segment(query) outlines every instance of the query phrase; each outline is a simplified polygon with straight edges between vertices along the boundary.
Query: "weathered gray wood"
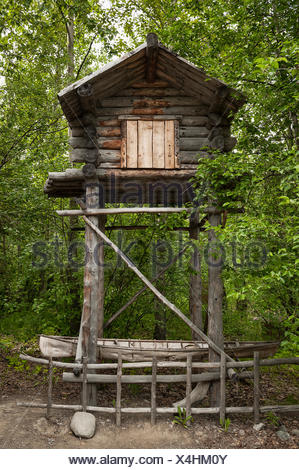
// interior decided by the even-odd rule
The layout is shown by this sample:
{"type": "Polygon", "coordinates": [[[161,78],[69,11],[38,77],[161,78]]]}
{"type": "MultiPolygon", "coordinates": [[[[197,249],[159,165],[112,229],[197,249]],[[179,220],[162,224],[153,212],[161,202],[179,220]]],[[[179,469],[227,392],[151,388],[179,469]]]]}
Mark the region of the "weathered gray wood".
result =
{"type": "MultiPolygon", "coordinates": [[[[146,286],[145,286],[139,290],[134,296],[113,315],[107,321],[104,326],[104,329],[108,327],[115,319],[119,317],[119,315],[131,305],[142,293],[146,291],[148,287],[146,286]]],[[[152,282],[154,282],[162,276],[183,254],[186,251],[187,247],[184,247],[171,261],[168,265],[163,268],[152,280],[152,282]]]]}
{"type": "Polygon", "coordinates": [[[87,137],[71,137],[69,140],[69,144],[75,149],[80,148],[78,149],[82,149],[91,148],[89,149],[95,148],[96,144],[96,140],[95,138],[93,139],[92,140],[87,137]]]}
{"type": "MultiPolygon", "coordinates": [[[[89,384],[98,383],[117,383],[117,376],[110,374],[95,374],[87,373],[87,380],[89,384]]],[[[123,375],[121,378],[121,382],[126,384],[145,383],[152,383],[152,377],[148,375],[123,375]]],[[[156,379],[158,383],[171,383],[186,382],[186,374],[170,374],[166,375],[157,375],[157,379],[156,379]]],[[[192,382],[203,382],[215,380],[218,381],[220,376],[220,372],[204,372],[200,374],[192,374],[191,379],[192,382]]],[[[63,381],[70,383],[82,383],[82,376],[76,377],[73,373],[69,372],[63,372],[63,381]]],[[[253,377],[252,373],[247,373],[241,373],[247,378],[253,377]]]]}
{"type": "Polygon", "coordinates": [[[198,150],[194,150],[192,151],[180,151],[178,156],[179,158],[179,162],[182,164],[198,164],[199,160],[203,158],[210,158],[211,154],[205,151],[198,150]]]}
{"type": "Polygon", "coordinates": [[[121,154],[120,150],[115,150],[111,149],[107,150],[103,149],[99,149],[99,155],[97,160],[99,164],[104,162],[109,163],[119,163],[121,158],[121,154]]]}
{"type": "MultiPolygon", "coordinates": [[[[143,281],[162,303],[163,303],[188,325],[192,330],[196,333],[205,341],[206,341],[213,350],[220,355],[223,350],[216,344],[206,335],[187,318],[175,305],[168,301],[168,299],[156,289],[152,283],[147,279],[127,256],[102,232],[86,216],[83,216],[84,221],[118,254],[123,259],[130,269],[132,269],[139,278],[143,281]]],[[[225,353],[227,358],[232,362],[232,358],[225,353]]],[[[222,334],[222,349],[223,347],[223,332],[222,334]]]]}
{"type": "Polygon", "coordinates": [[[104,108],[118,108],[123,107],[127,108],[131,106],[135,108],[145,107],[146,106],[152,108],[158,107],[185,106],[201,106],[200,100],[196,100],[196,98],[187,96],[165,96],[161,97],[155,96],[145,96],[135,96],[131,97],[125,96],[115,96],[102,100],[101,103],[104,108]]]}
{"type": "Polygon", "coordinates": [[[195,126],[181,126],[179,130],[179,134],[181,138],[186,138],[190,137],[197,138],[204,138],[208,136],[209,134],[209,129],[205,127],[195,126]]]}
{"type": "Polygon", "coordinates": [[[147,36],[146,58],[147,59],[146,64],[146,80],[149,82],[154,82],[156,77],[156,66],[158,55],[158,40],[157,36],[153,33],[149,33],[147,36]]]}
{"type": "MultiPolygon", "coordinates": [[[[209,245],[208,246],[208,334],[210,339],[222,350],[224,341],[223,332],[222,301],[223,301],[223,285],[221,275],[222,266],[216,244],[217,240],[216,232],[212,228],[208,234],[209,245]]],[[[220,398],[220,382],[211,384],[210,391],[210,406],[218,406],[220,398]]],[[[211,227],[218,227],[221,223],[221,214],[209,214],[209,222],[211,227]]],[[[211,347],[209,351],[209,362],[215,362],[220,361],[221,352],[219,353],[216,349],[211,347]]]]}
{"type": "MultiPolygon", "coordinates": [[[[85,238],[86,253],[87,257],[84,270],[84,297],[81,324],[82,322],[82,345],[83,355],[88,357],[88,363],[97,363],[97,343],[99,324],[99,312],[98,308],[100,300],[99,291],[99,267],[96,262],[94,255],[98,241],[95,233],[89,225],[86,225],[85,238]]],[[[86,188],[86,207],[89,208],[99,207],[99,190],[97,180],[89,179],[86,188]]],[[[96,385],[92,384],[88,386],[88,399],[87,401],[89,405],[96,405],[96,401],[97,389],[96,385]]],[[[98,217],[92,215],[89,220],[96,228],[98,225],[98,217]]]]}
{"type": "MultiPolygon", "coordinates": [[[[206,382],[200,382],[195,386],[191,392],[190,397],[190,399],[191,405],[196,402],[201,401],[207,396],[210,385],[210,381],[206,382]]],[[[177,402],[173,403],[173,406],[178,407],[185,408],[186,406],[186,401],[187,397],[185,397],[185,398],[177,402]]],[[[198,363],[193,363],[194,368],[198,367],[198,363]]]]}
{"type": "MultiPolygon", "coordinates": [[[[270,411],[283,413],[290,412],[299,413],[299,405],[268,405],[261,407],[261,412],[266,413],[270,411]]],[[[219,414],[219,407],[211,407],[209,408],[191,408],[192,415],[211,414],[219,414]]],[[[253,407],[227,407],[226,409],[227,413],[234,413],[238,414],[243,413],[248,414],[253,412],[253,407]]],[[[122,413],[139,414],[151,413],[151,407],[146,408],[121,408],[122,413]]],[[[87,406],[87,411],[114,414],[115,412],[115,408],[91,406],[87,406]]],[[[81,411],[83,406],[79,405],[70,405],[52,404],[52,409],[67,409],[81,411]]],[[[36,408],[46,408],[47,404],[42,403],[24,402],[17,402],[17,406],[36,408]]],[[[177,407],[164,407],[166,408],[157,407],[157,414],[172,414],[177,412],[177,407]]]]}
{"type": "Polygon", "coordinates": [[[222,352],[221,356],[220,375],[220,423],[224,424],[225,420],[226,404],[226,358],[224,354],[222,352]]]}
{"type": "Polygon", "coordinates": [[[179,90],[174,88],[168,87],[163,88],[154,87],[150,84],[147,83],[147,87],[139,88],[135,88],[133,87],[124,89],[115,94],[115,96],[123,97],[123,96],[154,97],[161,97],[178,96],[184,94],[179,90]]]}
{"type": "MultiPolygon", "coordinates": [[[[192,321],[198,328],[203,329],[202,308],[202,293],[201,270],[201,257],[200,252],[197,245],[193,244],[190,262],[191,270],[189,285],[189,307],[190,317],[192,321]]],[[[199,215],[197,210],[195,214],[191,214],[190,221],[189,234],[191,241],[195,239],[198,243],[199,229],[198,225],[199,223],[199,215]]],[[[192,340],[199,340],[199,336],[192,331],[192,340]]]]}
{"type": "Polygon", "coordinates": [[[119,125],[117,126],[112,127],[110,126],[102,127],[97,127],[97,136],[102,137],[117,137],[121,136],[121,131],[119,125]]]}
{"type": "MultiPolygon", "coordinates": [[[[192,381],[192,355],[188,353],[187,357],[186,366],[186,416],[189,417],[191,412],[191,401],[192,381]]],[[[190,424],[190,421],[187,422],[190,424]]]]}
{"type": "Polygon", "coordinates": [[[89,149],[85,148],[87,149],[76,149],[72,150],[70,157],[70,161],[73,162],[84,162],[91,163],[96,162],[98,154],[98,149],[92,148],[94,149],[89,149]]]}
{"type": "Polygon", "coordinates": [[[253,406],[254,410],[254,420],[255,424],[259,423],[260,415],[260,378],[259,357],[260,352],[256,351],[255,350],[254,355],[254,402],[253,406]]]}
{"type": "Polygon", "coordinates": [[[53,380],[53,362],[52,357],[49,358],[48,367],[48,382],[47,405],[47,409],[46,418],[49,419],[50,419],[51,415],[52,403],[53,380]]]}
{"type": "Polygon", "coordinates": [[[152,362],[152,371],[151,400],[151,424],[154,425],[156,424],[156,416],[157,412],[156,407],[156,394],[157,374],[157,359],[154,355],[152,362]]]}
{"type": "Polygon", "coordinates": [[[155,120],[160,121],[175,120],[179,120],[179,122],[182,118],[182,115],[176,114],[177,115],[165,114],[154,114],[148,113],[150,114],[138,116],[137,114],[128,114],[118,115],[118,119],[122,121],[125,120],[142,120],[142,121],[146,120],[155,121],[155,120]]]}
{"type": "Polygon", "coordinates": [[[118,360],[117,375],[116,380],[117,386],[116,405],[116,426],[120,426],[121,424],[121,394],[122,386],[121,388],[122,380],[122,360],[121,353],[119,353],[118,356],[118,360]]]}
{"type": "MultiPolygon", "coordinates": [[[[87,380],[88,384],[105,383],[117,383],[117,376],[109,374],[97,374],[87,373],[87,380]]],[[[213,381],[219,381],[220,376],[220,372],[203,372],[199,374],[192,374],[191,381],[193,383],[213,381]]],[[[130,384],[141,383],[151,383],[152,379],[150,375],[123,375],[121,379],[122,383],[130,384]]],[[[157,382],[162,383],[173,383],[186,382],[186,374],[169,374],[167,375],[157,375],[157,382]]],[[[82,376],[76,377],[73,373],[69,372],[63,372],[63,381],[70,383],[82,383],[82,376]]],[[[239,374],[239,378],[253,378],[253,372],[243,372],[239,374]]]]}
{"type": "Polygon", "coordinates": [[[190,208],[180,207],[137,207],[133,208],[127,207],[129,208],[109,208],[97,209],[75,210],[56,210],[57,214],[61,216],[74,216],[83,215],[92,216],[108,214],[114,214],[137,213],[171,213],[190,212],[191,210],[190,208]]]}
{"type": "Polygon", "coordinates": [[[82,385],[82,410],[85,411],[86,411],[88,395],[87,394],[87,363],[88,361],[87,356],[84,356],[83,359],[83,366],[82,385]]]}
{"type": "Polygon", "coordinates": [[[181,137],[180,140],[180,151],[193,151],[191,150],[199,151],[203,149],[207,148],[210,146],[210,142],[207,138],[191,137],[181,137]]]}

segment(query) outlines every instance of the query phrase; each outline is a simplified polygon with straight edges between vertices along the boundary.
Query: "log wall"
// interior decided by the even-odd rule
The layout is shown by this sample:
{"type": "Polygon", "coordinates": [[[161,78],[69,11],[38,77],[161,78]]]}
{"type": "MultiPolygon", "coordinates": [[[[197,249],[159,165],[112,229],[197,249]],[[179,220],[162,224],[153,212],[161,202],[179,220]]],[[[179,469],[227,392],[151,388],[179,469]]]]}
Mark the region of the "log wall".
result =
{"type": "Polygon", "coordinates": [[[152,83],[144,82],[137,82],[113,96],[95,100],[93,108],[93,114],[87,113],[76,121],[70,123],[71,129],[70,145],[74,148],[69,159],[73,162],[95,163],[98,168],[120,168],[123,131],[122,122],[128,119],[157,120],[179,120],[179,132],[177,138],[179,168],[195,168],[200,157],[205,158],[215,149],[229,151],[235,144],[235,139],[230,136],[229,120],[216,113],[212,112],[213,108],[205,99],[204,103],[201,94],[199,98],[190,96],[176,88],[167,81],[157,80],[152,83]]]}

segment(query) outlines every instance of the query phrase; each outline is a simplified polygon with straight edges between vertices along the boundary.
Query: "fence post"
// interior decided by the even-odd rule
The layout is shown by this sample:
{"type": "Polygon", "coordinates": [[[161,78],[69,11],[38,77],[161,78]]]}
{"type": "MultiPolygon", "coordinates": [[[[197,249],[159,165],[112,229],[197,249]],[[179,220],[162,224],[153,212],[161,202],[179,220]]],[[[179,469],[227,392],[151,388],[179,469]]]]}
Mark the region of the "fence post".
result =
{"type": "Polygon", "coordinates": [[[220,405],[219,409],[220,417],[220,423],[225,423],[226,405],[226,357],[224,353],[221,353],[220,374],[220,405]]]}
{"type": "Polygon", "coordinates": [[[120,351],[118,354],[118,358],[117,377],[117,386],[116,405],[116,426],[120,426],[121,424],[121,390],[122,384],[121,386],[122,372],[122,357],[120,351]]]}
{"type": "Polygon", "coordinates": [[[83,412],[86,412],[87,404],[87,366],[88,360],[87,356],[84,356],[83,359],[83,369],[82,374],[83,372],[82,381],[82,408],[83,412]]]}
{"type": "Polygon", "coordinates": [[[53,361],[52,357],[49,358],[48,369],[48,392],[47,409],[46,418],[49,419],[51,415],[52,404],[52,400],[53,382],[53,361]]]}
{"type": "MultiPolygon", "coordinates": [[[[191,401],[192,381],[192,354],[188,354],[187,357],[187,361],[186,380],[186,415],[187,417],[191,415],[191,401]]],[[[191,424],[189,422],[189,420],[187,424],[191,424]]]]}
{"type": "Polygon", "coordinates": [[[156,424],[156,394],[157,374],[157,357],[153,355],[152,364],[152,375],[151,394],[151,424],[154,425],[156,424]]]}
{"type": "Polygon", "coordinates": [[[259,421],[260,417],[260,365],[259,367],[260,354],[259,351],[254,351],[254,402],[253,406],[254,410],[254,422],[256,425],[259,421]]]}

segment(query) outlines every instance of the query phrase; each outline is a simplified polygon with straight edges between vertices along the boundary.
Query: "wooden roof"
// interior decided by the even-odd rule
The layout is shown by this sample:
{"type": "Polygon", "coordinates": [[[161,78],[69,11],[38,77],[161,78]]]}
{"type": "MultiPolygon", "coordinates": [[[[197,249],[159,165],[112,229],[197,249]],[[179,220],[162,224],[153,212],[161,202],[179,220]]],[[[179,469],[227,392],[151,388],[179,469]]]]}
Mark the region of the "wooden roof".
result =
{"type": "Polygon", "coordinates": [[[223,115],[235,114],[245,101],[245,97],[238,91],[228,86],[220,80],[208,76],[204,71],[168,49],[159,43],[155,34],[150,33],[147,38],[147,42],[120,58],[108,64],[99,70],[72,84],[62,90],[58,95],[63,111],[70,124],[85,112],[92,111],[96,106],[97,101],[113,95],[122,89],[139,80],[146,80],[152,83],[156,78],[168,81],[174,87],[187,94],[201,99],[203,103],[209,105],[212,112],[216,110],[223,115]]]}

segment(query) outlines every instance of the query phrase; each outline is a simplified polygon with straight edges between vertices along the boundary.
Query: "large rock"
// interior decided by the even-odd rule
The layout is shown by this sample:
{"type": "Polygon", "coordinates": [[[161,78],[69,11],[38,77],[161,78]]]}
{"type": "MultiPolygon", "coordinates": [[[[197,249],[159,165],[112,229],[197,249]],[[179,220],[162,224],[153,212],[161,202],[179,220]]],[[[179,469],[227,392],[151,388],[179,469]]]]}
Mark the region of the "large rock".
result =
{"type": "Polygon", "coordinates": [[[71,430],[77,437],[86,438],[91,438],[94,436],[96,427],[96,421],[95,417],[91,413],[83,412],[75,412],[72,418],[70,425],[71,430]]]}
{"type": "Polygon", "coordinates": [[[290,439],[290,435],[289,433],[281,429],[276,432],[277,437],[281,440],[286,441],[290,439]]]}

